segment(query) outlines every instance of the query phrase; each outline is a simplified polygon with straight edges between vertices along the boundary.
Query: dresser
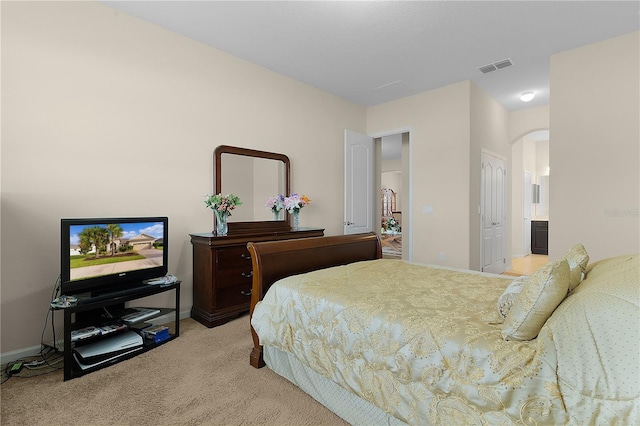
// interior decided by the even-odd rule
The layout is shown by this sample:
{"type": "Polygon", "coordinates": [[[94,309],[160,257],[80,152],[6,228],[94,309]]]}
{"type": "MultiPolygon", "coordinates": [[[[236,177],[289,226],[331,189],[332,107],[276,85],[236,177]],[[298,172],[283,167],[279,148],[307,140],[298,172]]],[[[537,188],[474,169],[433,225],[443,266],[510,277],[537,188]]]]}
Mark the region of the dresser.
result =
{"type": "Polygon", "coordinates": [[[213,327],[223,324],[244,313],[249,311],[250,305],[252,282],[252,262],[246,246],[248,242],[259,242],[324,236],[324,229],[310,228],[300,228],[296,230],[288,229],[262,230],[235,233],[231,230],[227,236],[214,236],[211,232],[190,234],[193,251],[193,305],[191,311],[191,317],[208,327],[213,327]]]}

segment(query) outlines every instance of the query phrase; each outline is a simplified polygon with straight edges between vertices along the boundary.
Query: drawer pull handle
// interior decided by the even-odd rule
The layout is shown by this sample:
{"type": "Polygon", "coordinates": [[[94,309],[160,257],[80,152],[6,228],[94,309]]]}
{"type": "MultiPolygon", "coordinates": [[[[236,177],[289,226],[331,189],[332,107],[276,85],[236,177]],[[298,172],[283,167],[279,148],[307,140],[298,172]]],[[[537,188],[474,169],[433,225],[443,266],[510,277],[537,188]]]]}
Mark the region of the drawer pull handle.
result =
{"type": "Polygon", "coordinates": [[[250,296],[252,292],[252,290],[247,291],[249,292],[243,290],[242,292],[241,290],[241,295],[248,296],[250,296]]]}
{"type": "Polygon", "coordinates": [[[251,257],[251,256],[244,253],[243,253],[239,256],[243,259],[249,259],[250,261],[251,257]]]}
{"type": "Polygon", "coordinates": [[[252,271],[248,273],[242,272],[241,274],[243,277],[248,278],[252,277],[253,273],[253,271],[252,271]]]}

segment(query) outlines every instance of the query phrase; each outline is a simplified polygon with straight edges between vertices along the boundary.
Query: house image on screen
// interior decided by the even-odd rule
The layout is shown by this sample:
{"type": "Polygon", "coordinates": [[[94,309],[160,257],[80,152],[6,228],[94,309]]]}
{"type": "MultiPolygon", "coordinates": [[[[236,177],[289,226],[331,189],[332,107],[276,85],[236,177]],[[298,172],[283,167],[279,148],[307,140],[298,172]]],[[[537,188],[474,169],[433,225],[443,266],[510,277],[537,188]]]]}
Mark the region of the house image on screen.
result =
{"type": "MultiPolygon", "coordinates": [[[[81,255],[80,249],[78,244],[71,244],[70,247],[70,255],[72,256],[81,255]]],[[[92,246],[92,250],[94,250],[93,248],[92,246]]]]}
{"type": "Polygon", "coordinates": [[[135,251],[139,251],[145,249],[149,249],[153,248],[153,244],[157,240],[153,237],[143,233],[132,238],[127,241],[128,245],[132,246],[135,251]]]}

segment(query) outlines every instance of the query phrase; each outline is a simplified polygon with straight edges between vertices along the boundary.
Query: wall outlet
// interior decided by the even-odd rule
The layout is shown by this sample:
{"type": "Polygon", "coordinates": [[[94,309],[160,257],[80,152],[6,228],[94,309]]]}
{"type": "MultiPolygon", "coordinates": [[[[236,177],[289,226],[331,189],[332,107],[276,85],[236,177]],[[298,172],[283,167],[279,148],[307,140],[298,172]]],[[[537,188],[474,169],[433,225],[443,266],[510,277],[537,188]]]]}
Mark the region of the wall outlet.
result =
{"type": "Polygon", "coordinates": [[[439,259],[440,261],[444,261],[445,259],[445,254],[444,252],[440,252],[439,255],[439,259]]]}
{"type": "Polygon", "coordinates": [[[64,341],[65,340],[61,339],[57,341],[57,345],[54,345],[53,341],[49,340],[50,341],[44,341],[42,344],[46,347],[62,352],[64,351],[64,341]]]}

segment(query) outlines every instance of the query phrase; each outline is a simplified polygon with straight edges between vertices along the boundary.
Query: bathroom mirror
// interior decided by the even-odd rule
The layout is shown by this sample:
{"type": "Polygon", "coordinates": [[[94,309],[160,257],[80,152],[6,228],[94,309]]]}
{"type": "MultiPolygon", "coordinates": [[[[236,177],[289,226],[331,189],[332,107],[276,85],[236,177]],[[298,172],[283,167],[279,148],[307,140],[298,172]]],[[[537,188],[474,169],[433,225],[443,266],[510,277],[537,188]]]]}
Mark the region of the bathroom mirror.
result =
{"type": "Polygon", "coordinates": [[[539,216],[545,217],[549,215],[549,175],[544,176],[538,176],[539,188],[539,198],[538,203],[536,206],[536,215],[539,216]]]}
{"type": "Polygon", "coordinates": [[[283,154],[230,146],[222,145],[216,148],[214,152],[214,183],[215,193],[233,194],[239,197],[243,204],[235,209],[229,218],[229,230],[254,230],[264,228],[288,228],[288,215],[284,210],[280,212],[280,219],[276,221],[273,212],[264,205],[268,199],[279,194],[290,195],[290,162],[288,157],[283,154]]]}

